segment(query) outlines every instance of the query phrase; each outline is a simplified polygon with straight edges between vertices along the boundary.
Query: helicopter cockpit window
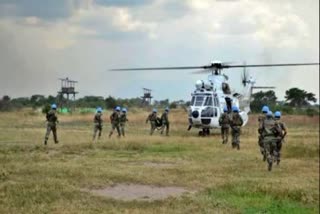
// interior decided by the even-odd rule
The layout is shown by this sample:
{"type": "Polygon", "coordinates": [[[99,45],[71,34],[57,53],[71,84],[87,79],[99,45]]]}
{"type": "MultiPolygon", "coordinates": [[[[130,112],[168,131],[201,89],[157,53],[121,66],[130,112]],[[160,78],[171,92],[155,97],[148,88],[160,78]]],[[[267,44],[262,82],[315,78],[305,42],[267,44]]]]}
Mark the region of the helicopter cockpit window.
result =
{"type": "Polygon", "coordinates": [[[219,101],[216,96],[214,99],[214,106],[219,106],[219,101]]]}
{"type": "Polygon", "coordinates": [[[207,96],[206,99],[205,104],[203,105],[208,106],[212,106],[212,97],[211,96],[207,96]]]}
{"type": "Polygon", "coordinates": [[[195,102],[195,106],[202,106],[204,100],[204,96],[196,96],[195,102]]]}
{"type": "Polygon", "coordinates": [[[192,96],[191,102],[191,106],[193,106],[195,101],[195,96],[192,96]]]}

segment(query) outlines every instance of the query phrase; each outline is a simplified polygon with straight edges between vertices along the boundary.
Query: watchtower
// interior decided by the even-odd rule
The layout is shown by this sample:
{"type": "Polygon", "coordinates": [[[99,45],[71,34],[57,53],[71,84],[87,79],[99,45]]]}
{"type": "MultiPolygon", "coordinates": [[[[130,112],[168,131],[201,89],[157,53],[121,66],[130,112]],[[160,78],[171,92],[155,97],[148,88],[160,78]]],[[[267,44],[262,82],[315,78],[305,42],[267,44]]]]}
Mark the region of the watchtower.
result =
{"type": "Polygon", "coordinates": [[[141,97],[142,99],[142,105],[149,105],[151,104],[151,100],[153,97],[151,96],[151,92],[152,90],[151,89],[143,88],[143,96],[141,97]]]}
{"type": "Polygon", "coordinates": [[[71,105],[70,100],[75,101],[75,97],[78,92],[75,91],[75,85],[77,82],[78,81],[70,80],[68,77],[64,79],[62,78],[58,79],[61,81],[61,89],[59,92],[58,90],[59,106],[61,108],[65,107],[70,109],[71,107],[71,105]]]}

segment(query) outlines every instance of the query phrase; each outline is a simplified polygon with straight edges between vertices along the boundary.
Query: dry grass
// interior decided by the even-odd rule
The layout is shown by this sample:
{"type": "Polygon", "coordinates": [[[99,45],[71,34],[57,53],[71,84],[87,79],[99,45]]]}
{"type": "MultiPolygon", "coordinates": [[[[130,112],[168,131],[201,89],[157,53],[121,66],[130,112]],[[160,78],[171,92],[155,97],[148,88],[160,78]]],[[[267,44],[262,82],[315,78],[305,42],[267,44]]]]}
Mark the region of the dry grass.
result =
{"type": "MultiPolygon", "coordinates": [[[[106,138],[111,126],[107,122],[104,127],[103,137],[99,143],[91,145],[92,125],[92,115],[74,115],[60,116],[59,132],[60,144],[54,145],[51,138],[47,147],[42,145],[45,130],[44,116],[28,110],[10,113],[0,113],[0,213],[319,213],[319,117],[289,116],[283,117],[289,129],[288,139],[283,148],[283,159],[280,166],[275,168],[271,173],[266,171],[266,163],[262,162],[257,145],[256,116],[251,116],[248,126],[243,129],[241,151],[232,150],[230,145],[221,145],[219,134],[214,134],[207,138],[197,137],[197,130],[186,131],[188,124],[186,114],[183,110],[175,110],[171,112],[172,131],[170,137],[148,136],[149,127],[145,122],[148,113],[138,109],[128,115],[130,122],[127,129],[127,137],[123,139],[106,138]],[[197,193],[151,202],[129,201],[125,202],[86,193],[80,190],[104,187],[120,183],[160,186],[180,186],[197,193]],[[144,163],[171,163],[171,165],[160,167],[144,164],[144,163]]],[[[106,123],[110,112],[104,112],[106,123]]]]}

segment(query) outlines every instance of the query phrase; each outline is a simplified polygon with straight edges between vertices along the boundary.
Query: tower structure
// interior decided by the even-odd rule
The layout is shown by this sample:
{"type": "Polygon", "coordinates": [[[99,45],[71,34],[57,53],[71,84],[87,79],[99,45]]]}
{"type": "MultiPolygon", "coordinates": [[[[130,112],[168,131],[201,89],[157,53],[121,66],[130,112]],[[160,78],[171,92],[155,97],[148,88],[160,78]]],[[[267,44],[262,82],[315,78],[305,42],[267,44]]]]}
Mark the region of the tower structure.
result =
{"type": "Polygon", "coordinates": [[[151,100],[153,97],[151,96],[151,92],[152,90],[151,89],[143,88],[143,96],[141,97],[142,99],[142,105],[149,105],[151,104],[151,100]]]}
{"type": "Polygon", "coordinates": [[[58,104],[61,109],[63,108],[67,108],[69,111],[74,109],[74,106],[71,105],[71,101],[75,101],[76,94],[78,93],[75,89],[75,84],[79,82],[72,80],[71,81],[68,77],[64,79],[62,78],[58,79],[61,81],[61,88],[59,92],[58,90],[58,104]]]}

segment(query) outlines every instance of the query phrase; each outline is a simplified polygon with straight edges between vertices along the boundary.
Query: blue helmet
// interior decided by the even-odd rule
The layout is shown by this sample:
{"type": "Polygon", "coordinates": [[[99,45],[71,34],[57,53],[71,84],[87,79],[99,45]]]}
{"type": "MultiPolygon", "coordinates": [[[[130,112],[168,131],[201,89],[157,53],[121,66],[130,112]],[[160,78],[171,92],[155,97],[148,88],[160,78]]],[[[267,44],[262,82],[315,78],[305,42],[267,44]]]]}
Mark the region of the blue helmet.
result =
{"type": "Polygon", "coordinates": [[[51,109],[57,109],[57,105],[56,104],[52,104],[51,107],[51,109]]]}
{"type": "Polygon", "coordinates": [[[227,106],[224,106],[223,110],[224,112],[228,112],[228,110],[227,106]]]}
{"type": "Polygon", "coordinates": [[[126,108],[122,108],[122,112],[125,112],[126,114],[127,110],[126,108]]]}
{"type": "Polygon", "coordinates": [[[167,108],[166,106],[165,111],[169,112],[169,110],[170,110],[168,106],[167,108]]]}
{"type": "Polygon", "coordinates": [[[266,115],[266,116],[271,117],[273,116],[273,112],[272,111],[268,111],[266,115]]]}
{"type": "Polygon", "coordinates": [[[115,110],[118,111],[122,110],[121,109],[120,106],[116,106],[115,110]]]}
{"type": "Polygon", "coordinates": [[[277,118],[281,118],[281,112],[280,111],[277,111],[274,113],[274,117],[277,118]]]}
{"type": "Polygon", "coordinates": [[[155,107],[153,110],[154,113],[157,113],[157,109],[155,107]]]}
{"type": "Polygon", "coordinates": [[[264,113],[268,113],[269,111],[269,107],[265,105],[265,106],[262,107],[262,112],[264,113]]]}
{"type": "Polygon", "coordinates": [[[232,106],[232,111],[235,112],[239,112],[239,108],[236,106],[232,106]]]}
{"type": "Polygon", "coordinates": [[[102,108],[101,107],[97,107],[96,110],[99,114],[100,113],[102,112],[102,108]]]}

